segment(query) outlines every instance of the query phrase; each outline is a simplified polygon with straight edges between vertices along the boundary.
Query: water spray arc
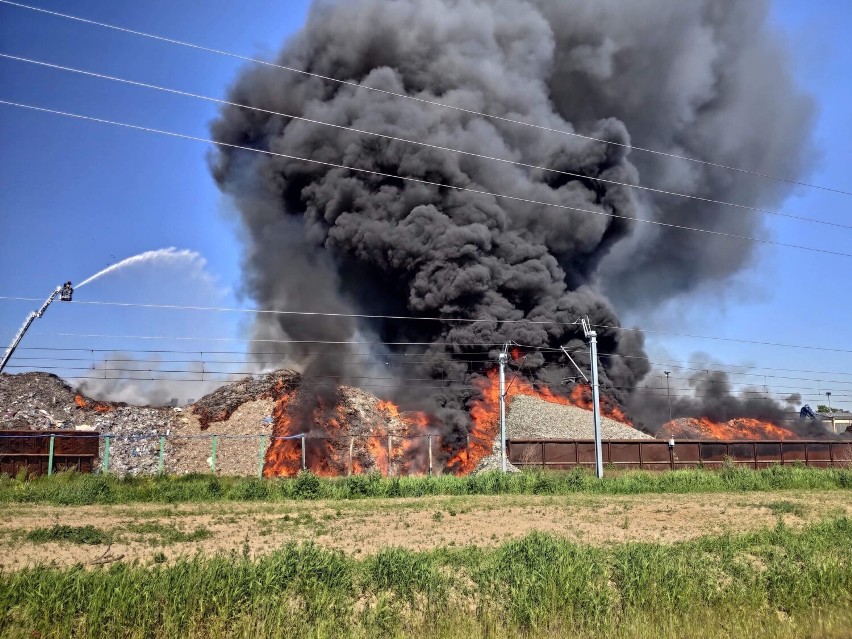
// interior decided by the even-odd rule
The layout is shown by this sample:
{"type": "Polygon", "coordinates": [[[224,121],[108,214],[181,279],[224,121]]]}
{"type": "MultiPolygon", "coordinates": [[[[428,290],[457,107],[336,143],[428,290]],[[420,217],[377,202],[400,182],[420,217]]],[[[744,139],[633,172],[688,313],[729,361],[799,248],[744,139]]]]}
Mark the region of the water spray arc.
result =
{"type": "Polygon", "coordinates": [[[125,259],[109,266],[96,273],[77,285],[78,289],[108,274],[125,269],[130,266],[152,262],[156,263],[161,262],[186,262],[191,263],[195,261],[199,261],[203,264],[204,260],[199,253],[186,249],[178,249],[174,247],[169,248],[147,251],[125,259]]]}
{"type": "Polygon", "coordinates": [[[0,363],[0,374],[2,372],[27,331],[35,319],[42,317],[51,303],[59,296],[61,301],[72,301],[74,289],[69,281],[61,286],[57,286],[51,294],[37,311],[32,311],[27,317],[19,330],[6,350],[0,363]]]}

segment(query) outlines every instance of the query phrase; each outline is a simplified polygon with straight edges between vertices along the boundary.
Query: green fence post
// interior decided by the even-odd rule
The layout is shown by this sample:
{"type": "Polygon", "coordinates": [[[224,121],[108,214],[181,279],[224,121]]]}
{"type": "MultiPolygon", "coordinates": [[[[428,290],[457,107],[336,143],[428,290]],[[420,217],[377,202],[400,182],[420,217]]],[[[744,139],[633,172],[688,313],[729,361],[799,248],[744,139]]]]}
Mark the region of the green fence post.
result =
{"type": "Polygon", "coordinates": [[[102,472],[107,473],[109,469],[109,459],[110,451],[111,437],[107,435],[104,439],[104,452],[102,462],[102,472]]]}
{"type": "Polygon", "coordinates": [[[258,465],[258,476],[262,478],[263,474],[264,459],[264,455],[266,446],[266,436],[262,435],[260,438],[259,456],[258,465]]]}
{"type": "Polygon", "coordinates": [[[164,455],[165,437],[161,436],[159,440],[159,446],[158,469],[158,473],[162,475],[164,472],[164,455]]]}
{"type": "Polygon", "coordinates": [[[48,476],[53,475],[54,456],[55,438],[55,434],[50,436],[49,444],[48,467],[47,472],[48,476]]]}
{"type": "Polygon", "coordinates": [[[217,444],[218,436],[213,434],[212,439],[211,466],[211,469],[214,474],[216,473],[216,464],[217,444]]]}

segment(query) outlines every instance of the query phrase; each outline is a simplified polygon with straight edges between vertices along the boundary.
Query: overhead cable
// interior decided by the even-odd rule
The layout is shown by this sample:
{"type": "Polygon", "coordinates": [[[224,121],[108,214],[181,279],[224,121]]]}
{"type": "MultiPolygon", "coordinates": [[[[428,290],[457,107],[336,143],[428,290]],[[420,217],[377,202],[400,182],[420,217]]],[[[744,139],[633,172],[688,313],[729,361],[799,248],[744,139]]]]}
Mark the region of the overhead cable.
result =
{"type": "Polygon", "coordinates": [[[223,142],[196,136],[73,113],[5,100],[0,100],[0,104],[87,121],[188,140],[298,161],[388,178],[452,190],[477,194],[495,198],[607,217],[667,228],[696,232],[743,241],[770,245],[844,257],[852,257],[852,254],[809,246],[787,243],[701,228],[681,225],[639,218],[603,211],[588,209],[516,196],[495,193],[483,190],[447,184],[406,176],[396,175],[329,162],[223,142]]]}
{"type": "MultiPolygon", "coordinates": [[[[268,355],[273,356],[302,355],[340,357],[340,350],[281,351],[207,350],[102,348],[80,347],[27,346],[19,347],[18,351],[47,351],[70,352],[106,353],[179,354],[228,355],[268,355]]],[[[852,372],[760,366],[693,362],[694,367],[685,366],[680,362],[662,362],[652,360],[646,356],[635,356],[617,353],[598,352],[599,357],[609,357],[644,360],[651,364],[687,370],[717,372],[732,375],[768,377],[787,379],[802,379],[795,377],[790,377],[767,374],[758,371],[795,372],[817,374],[852,376],[852,372]],[[729,368],[745,368],[755,372],[740,372],[729,368]]],[[[420,353],[398,352],[387,352],[380,355],[386,358],[408,358],[420,356],[420,353]]],[[[561,349],[527,345],[519,348],[541,352],[561,352],[561,349]]],[[[348,352],[344,354],[355,357],[373,357],[377,354],[373,351],[361,353],[348,352]]],[[[463,361],[488,363],[491,359],[455,359],[452,361],[463,361]]],[[[489,349],[503,344],[485,344],[489,349]]],[[[465,353],[465,357],[472,357],[477,353],[465,353]]],[[[483,352],[479,357],[488,358],[488,354],[483,352]]],[[[814,379],[809,381],[832,381],[830,380],[814,379]]],[[[25,357],[16,357],[16,359],[28,359],[25,357]]]]}
{"type": "MultiPolygon", "coordinates": [[[[172,310],[181,310],[307,316],[430,321],[448,322],[513,324],[520,323],[570,326],[576,323],[551,320],[476,318],[463,318],[416,316],[402,316],[366,314],[329,313],[313,311],[289,311],[265,309],[245,309],[226,307],[211,307],[147,304],[123,302],[93,301],[75,301],[74,304],[172,310]]],[[[805,349],[831,352],[852,353],[852,349],[845,349],[808,345],[790,344],[728,337],[685,334],[609,325],[592,324],[591,327],[622,331],[639,332],[694,339],[706,339],[778,347],[805,349]]],[[[103,337],[145,339],[202,340],[217,341],[242,341],[237,338],[212,338],[188,337],[99,335],[64,333],[35,333],[39,335],[73,336],[80,337],[103,337]]],[[[433,345],[435,342],[360,342],[309,340],[282,340],[252,339],[257,342],[349,344],[422,345],[433,345]]],[[[38,301],[38,298],[6,296],[0,296],[0,300],[13,301],[38,301]]],[[[469,346],[503,346],[499,343],[489,344],[480,344],[474,343],[469,346]]],[[[448,343],[448,345],[467,346],[467,344],[448,343]]],[[[516,345],[522,348],[526,345],[516,345]]],[[[560,349],[548,349],[555,351],[560,349]]]]}
{"type": "Polygon", "coordinates": [[[362,84],[351,80],[344,80],[265,60],[145,32],[7,0],[0,0],[2,4],[79,22],[124,33],[232,58],[279,69],[363,90],[367,90],[493,120],[532,128],[551,133],[555,133],[651,154],[700,164],[781,182],[852,196],[852,192],[772,175],[756,171],[672,153],[587,135],[565,129],[554,128],[474,110],[425,98],[362,84]]]}
{"type": "Polygon", "coordinates": [[[438,145],[313,119],[289,113],[271,110],[142,82],[12,55],[0,53],[0,58],[3,58],[130,85],[202,100],[215,103],[269,114],[347,131],[459,154],[567,176],[656,193],[738,208],[744,210],[793,219],[800,221],[848,229],[852,229],[852,225],[785,213],[769,209],[657,188],[579,173],[545,167],[519,161],[482,154],[438,145]]]}

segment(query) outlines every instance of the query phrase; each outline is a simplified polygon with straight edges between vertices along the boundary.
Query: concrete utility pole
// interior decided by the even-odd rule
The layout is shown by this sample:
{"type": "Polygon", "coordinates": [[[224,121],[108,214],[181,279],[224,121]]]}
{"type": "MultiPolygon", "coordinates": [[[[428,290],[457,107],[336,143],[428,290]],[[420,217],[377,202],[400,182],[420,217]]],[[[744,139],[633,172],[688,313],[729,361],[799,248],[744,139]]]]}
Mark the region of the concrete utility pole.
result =
{"type": "Polygon", "coordinates": [[[831,414],[832,410],[830,401],[831,393],[832,392],[826,392],[825,395],[826,393],[828,404],[829,411],[831,414]]]}
{"type": "Polygon", "coordinates": [[[595,461],[596,475],[599,479],[603,477],[602,448],[601,435],[599,390],[598,364],[597,349],[597,335],[595,331],[591,330],[591,325],[588,318],[582,318],[581,323],[585,336],[589,340],[591,371],[592,376],[593,404],[594,434],[595,448],[595,461]]]}
{"type": "Polygon", "coordinates": [[[508,357],[508,344],[505,344],[498,357],[499,369],[499,398],[500,420],[500,435],[501,465],[503,474],[507,472],[506,445],[505,405],[505,396],[506,392],[505,385],[505,368],[508,357]]]}
{"type": "Polygon", "coordinates": [[[673,420],[672,419],[672,410],[670,392],[670,388],[669,379],[670,371],[664,371],[666,377],[667,389],[667,394],[669,410],[669,421],[673,420]]]}

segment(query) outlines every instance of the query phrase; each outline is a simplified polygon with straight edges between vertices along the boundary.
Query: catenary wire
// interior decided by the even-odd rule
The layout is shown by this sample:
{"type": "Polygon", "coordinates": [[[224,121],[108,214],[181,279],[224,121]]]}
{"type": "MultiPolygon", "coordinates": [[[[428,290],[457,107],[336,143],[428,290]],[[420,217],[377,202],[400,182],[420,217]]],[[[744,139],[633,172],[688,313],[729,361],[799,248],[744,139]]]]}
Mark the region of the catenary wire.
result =
{"type": "Polygon", "coordinates": [[[690,199],[707,203],[733,207],[756,213],[761,213],[840,228],[852,229],[852,225],[785,213],[769,209],[657,188],[541,166],[509,159],[491,156],[410,139],[313,119],[302,116],[262,108],[152,84],[22,57],[0,52],[0,58],[21,62],[144,88],[268,114],[351,132],[468,156],[479,158],[552,173],[654,193],[690,199]]]}
{"type": "MultiPolygon", "coordinates": [[[[195,351],[203,357],[192,359],[149,359],[114,357],[101,358],[97,363],[131,363],[139,365],[193,364],[254,365],[270,364],[269,360],[257,360],[247,359],[231,360],[211,359],[202,356],[211,352],[195,351]]],[[[733,376],[744,376],[805,382],[816,382],[824,384],[852,385],[852,380],[839,380],[820,378],[807,378],[794,376],[717,370],[710,368],[689,367],[668,365],[677,370],[717,373],[733,376]]],[[[357,364],[367,359],[377,359],[373,354],[358,355],[323,352],[318,353],[302,352],[299,356],[309,356],[313,359],[330,359],[348,364],[357,364]]],[[[15,356],[15,362],[92,362],[92,357],[22,356],[15,356]]],[[[378,360],[387,359],[385,366],[390,367],[418,366],[434,363],[432,359],[413,359],[410,355],[389,353],[388,355],[405,358],[398,361],[391,361],[393,357],[378,357],[378,360]]],[[[471,364],[493,369],[496,364],[492,359],[474,359],[453,357],[451,363],[466,363],[468,370],[475,369],[471,364]]],[[[770,387],[765,383],[741,381],[701,380],[702,384],[723,384],[770,387]]],[[[645,378],[662,377],[660,371],[648,374],[645,378]]],[[[672,380],[689,381],[688,377],[671,377],[672,380]]],[[[116,350],[104,349],[98,352],[114,353],[116,350]]],[[[774,385],[770,388],[797,388],[793,387],[774,385]]],[[[287,356],[287,353],[268,353],[279,356],[287,356]]],[[[27,367],[37,367],[41,364],[28,364],[27,367]]],[[[612,355],[607,353],[599,353],[600,357],[612,355]]],[[[178,354],[185,354],[187,351],[174,351],[178,354]]],[[[95,349],[78,349],[87,352],[95,349]]],[[[160,351],[168,354],[172,351],[160,351]]],[[[243,354],[235,351],[231,354],[243,354]]],[[[121,350],[122,355],[127,351],[121,350]]]]}
{"type": "MultiPolygon", "coordinates": [[[[246,375],[262,374],[255,370],[237,371],[212,370],[208,368],[197,369],[187,368],[164,368],[166,365],[197,362],[176,362],[172,361],[158,362],[144,362],[132,359],[134,365],[141,366],[152,366],[148,368],[114,366],[108,367],[107,364],[117,364],[126,363],[131,360],[108,360],[86,366],[58,365],[38,365],[39,370],[78,370],[108,372],[132,372],[165,374],[186,373],[205,375],[209,374],[246,375]]],[[[370,375],[315,375],[303,377],[307,379],[354,379],[412,381],[438,381],[438,377],[377,377],[370,375]]],[[[782,389],[794,389],[800,387],[794,386],[774,386],[762,385],[766,388],[782,389]]],[[[33,368],[32,364],[11,364],[8,368],[33,368]]],[[[611,389],[629,390],[633,387],[619,386],[606,386],[611,389]]],[[[441,382],[464,382],[465,380],[445,378],[441,382]]],[[[671,381],[689,381],[689,378],[671,377],[671,381]]],[[[203,365],[212,363],[203,361],[197,363],[203,365]]],[[[812,388],[805,388],[801,390],[819,390],[812,388]]],[[[650,389],[655,387],[646,386],[641,388],[650,389]]],[[[243,362],[234,362],[234,364],[246,364],[243,362]]]]}
{"type": "MultiPolygon", "coordinates": [[[[538,325],[555,325],[568,326],[575,325],[579,322],[562,322],[554,320],[437,317],[423,316],[394,316],[390,315],[343,313],[329,313],[314,311],[289,311],[265,309],[245,309],[225,307],[211,307],[147,304],[123,302],[93,301],[75,301],[74,304],[167,310],[175,310],[246,313],[328,317],[339,318],[408,320],[470,323],[488,323],[507,324],[524,323],[538,325]]],[[[715,340],[778,347],[805,349],[831,352],[852,353],[852,349],[845,349],[808,345],[791,344],[717,336],[696,335],[610,325],[591,324],[592,327],[612,330],[649,333],[683,338],[715,340]]],[[[226,340],[233,341],[238,338],[216,338],[145,336],[110,336],[63,333],[36,333],[40,335],[75,336],[80,337],[104,337],[148,339],[200,339],[213,341],[226,340]]],[[[0,296],[1,301],[42,301],[41,298],[30,297],[0,296]]],[[[388,345],[432,345],[432,342],[381,342],[388,345]]],[[[304,340],[304,343],[371,344],[375,342],[327,342],[304,340]]],[[[265,340],[260,339],[252,341],[262,342],[267,341],[288,343],[286,340],[265,340]]],[[[543,350],[558,351],[557,347],[543,350]]],[[[489,346],[503,346],[501,342],[489,346]]]]}
{"type": "Polygon", "coordinates": [[[748,242],[777,246],[843,257],[852,257],[852,254],[809,246],[787,243],[724,232],[639,218],[602,211],[574,207],[563,204],[545,202],[522,197],[495,193],[483,190],[440,183],[413,177],[396,175],[329,162],[305,158],[277,152],[218,141],[212,139],[94,117],[5,100],[0,100],[0,104],[87,121],[188,140],[298,161],[362,173],[457,191],[466,192],[546,207],[556,208],[616,219],[621,219],[661,227],[696,232],[748,242]]]}
{"type": "MultiPolygon", "coordinates": [[[[201,370],[181,368],[176,369],[158,368],[129,368],[117,366],[107,367],[106,364],[118,363],[114,360],[108,360],[86,367],[66,365],[54,366],[38,366],[39,370],[84,371],[102,372],[106,377],[106,372],[117,372],[146,374],[161,374],[227,375],[242,376],[261,374],[257,371],[234,371],[212,370],[205,368],[201,370]]],[[[753,395],[769,395],[788,396],[797,391],[799,395],[821,396],[820,389],[812,387],[773,385],[762,384],[762,389],[749,390],[760,384],[742,385],[746,388],[732,389],[731,393],[742,397],[753,395]],[[816,391],[820,394],[808,394],[808,391],[816,391]]],[[[443,388],[466,383],[463,379],[428,377],[378,377],[370,375],[310,375],[302,379],[313,379],[392,380],[402,382],[441,382],[443,388]]],[[[692,391],[691,396],[713,396],[703,394],[692,387],[662,387],[644,386],[636,387],[604,385],[604,389],[617,390],[625,390],[631,392],[645,392],[652,390],[692,391]]],[[[32,364],[13,364],[8,368],[25,369],[33,368],[32,364]]],[[[671,377],[672,382],[689,381],[689,378],[671,377]]],[[[154,363],[164,365],[179,363],[166,361],[154,363]]],[[[800,380],[822,382],[829,384],[829,380],[800,380]]],[[[847,395],[834,393],[835,397],[846,397],[847,395]]],[[[847,385],[852,382],[833,382],[847,385]]],[[[140,366],[145,363],[134,360],[140,366]]],[[[720,383],[709,380],[708,384],[720,383]]],[[[234,362],[234,364],[243,364],[243,362],[234,362]]],[[[851,389],[839,389],[846,392],[851,389]]],[[[199,362],[203,364],[210,362],[199,362]]]]}
{"type": "MultiPolygon", "coordinates": [[[[199,377],[189,378],[156,377],[152,376],[140,377],[123,375],[117,376],[87,375],[62,375],[64,379],[75,380],[124,381],[155,382],[214,383],[227,383],[235,381],[235,375],[225,373],[223,378],[203,379],[199,377]]],[[[635,389],[636,393],[657,397],[688,398],[696,398],[715,397],[713,394],[692,393],[676,394],[672,391],[668,396],[663,386],[663,390],[648,391],[644,389],[635,389]]],[[[466,390],[477,391],[481,390],[480,386],[465,384],[436,384],[434,385],[418,385],[417,389],[454,390],[466,390]]],[[[366,383],[359,383],[359,387],[370,388],[398,388],[398,384],[383,384],[368,382],[366,383]]],[[[753,397],[750,401],[770,401],[782,404],[782,400],[765,396],[753,397]]],[[[312,388],[327,387],[327,384],[313,382],[303,384],[303,387],[312,388]]],[[[814,398],[821,397],[821,395],[801,393],[799,395],[804,398],[809,397],[814,398]]],[[[852,395],[842,394],[833,395],[831,397],[846,398],[852,397],[852,395]]],[[[128,373],[146,373],[147,371],[132,371],[128,373]]]]}
{"type": "Polygon", "coordinates": [[[528,127],[551,133],[555,133],[656,155],[705,165],[785,183],[827,191],[852,196],[852,192],[772,175],[756,171],[687,156],[591,136],[564,129],[559,129],[478,111],[455,105],[443,103],[436,100],[415,96],[361,84],[350,80],[342,80],[328,76],[231,52],[93,20],[6,0],[0,0],[2,4],[28,10],[149,39],[225,56],[236,59],[292,72],[359,89],[364,89],[396,97],[489,119],[528,127]]]}
{"type": "MultiPolygon", "coordinates": [[[[193,354],[197,353],[217,355],[268,355],[275,356],[298,355],[323,355],[331,357],[337,357],[341,351],[325,350],[318,350],[292,352],[286,351],[251,351],[233,350],[227,351],[213,350],[149,349],[131,349],[41,346],[20,346],[17,351],[56,351],[60,352],[73,351],[92,353],[117,353],[170,354],[193,354]]],[[[696,367],[683,366],[681,362],[658,362],[644,356],[633,356],[624,354],[599,352],[598,357],[612,357],[644,360],[651,364],[687,370],[718,372],[734,375],[744,375],[766,377],[789,378],[784,376],[771,375],[759,372],[744,372],[724,369],[729,368],[744,368],[755,371],[799,372],[803,373],[852,376],[852,372],[758,366],[754,365],[721,365],[717,363],[708,363],[694,362],[696,367]]],[[[406,358],[419,356],[419,353],[402,353],[389,352],[380,354],[383,358],[406,358]]],[[[537,351],[560,352],[560,349],[527,345],[522,348],[537,351]]],[[[349,352],[350,356],[372,357],[376,355],[372,352],[354,353],[349,352]]],[[[454,361],[488,362],[492,359],[468,360],[454,358],[454,361]]],[[[490,357],[486,352],[480,356],[484,358],[490,357]]],[[[475,353],[464,353],[468,358],[475,353]]],[[[501,345],[488,345],[489,349],[501,345]]],[[[802,379],[795,376],[789,379],[802,379]]],[[[814,381],[832,381],[819,379],[814,381]]]]}

